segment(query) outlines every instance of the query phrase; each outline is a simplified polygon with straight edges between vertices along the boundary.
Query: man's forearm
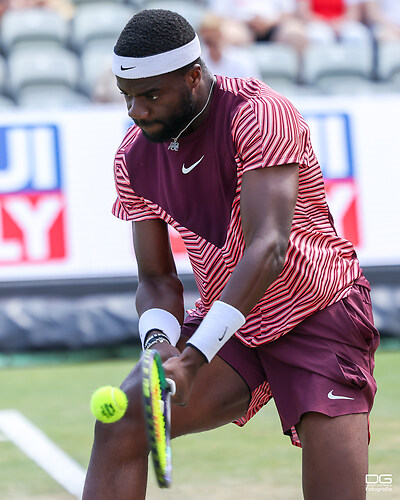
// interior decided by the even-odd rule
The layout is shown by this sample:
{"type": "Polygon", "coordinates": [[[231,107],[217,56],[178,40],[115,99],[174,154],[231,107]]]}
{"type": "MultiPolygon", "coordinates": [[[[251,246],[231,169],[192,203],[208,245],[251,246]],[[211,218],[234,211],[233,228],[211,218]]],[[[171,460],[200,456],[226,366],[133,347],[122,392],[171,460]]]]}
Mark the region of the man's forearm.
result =
{"type": "Polygon", "coordinates": [[[139,284],[136,296],[136,303],[139,316],[139,334],[143,349],[147,349],[164,342],[176,346],[180,336],[184,315],[183,287],[176,274],[153,277],[139,278],[139,284]]]}
{"type": "Polygon", "coordinates": [[[167,311],[174,315],[182,325],[184,317],[184,310],[183,287],[182,283],[176,275],[168,275],[168,276],[145,278],[140,279],[136,295],[136,308],[140,317],[146,310],[153,308],[159,308],[167,311]]]}
{"type": "Polygon", "coordinates": [[[233,306],[247,316],[251,310],[259,301],[266,291],[268,287],[272,284],[282,271],[288,244],[287,239],[281,238],[281,242],[275,242],[269,245],[257,244],[250,245],[245,251],[243,257],[235,269],[229,281],[223,291],[219,299],[233,306]]]}

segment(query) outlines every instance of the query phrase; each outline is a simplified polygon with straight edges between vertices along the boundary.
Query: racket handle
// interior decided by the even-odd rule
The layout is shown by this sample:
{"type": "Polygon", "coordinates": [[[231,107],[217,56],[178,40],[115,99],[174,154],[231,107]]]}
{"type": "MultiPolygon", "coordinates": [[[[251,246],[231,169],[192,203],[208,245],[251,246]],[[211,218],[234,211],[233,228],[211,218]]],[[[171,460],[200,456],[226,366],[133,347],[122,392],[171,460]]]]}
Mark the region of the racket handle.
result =
{"type": "Polygon", "coordinates": [[[171,396],[174,396],[176,392],[176,386],[175,381],[169,378],[164,379],[166,380],[169,386],[169,390],[171,394],[171,396]]]}

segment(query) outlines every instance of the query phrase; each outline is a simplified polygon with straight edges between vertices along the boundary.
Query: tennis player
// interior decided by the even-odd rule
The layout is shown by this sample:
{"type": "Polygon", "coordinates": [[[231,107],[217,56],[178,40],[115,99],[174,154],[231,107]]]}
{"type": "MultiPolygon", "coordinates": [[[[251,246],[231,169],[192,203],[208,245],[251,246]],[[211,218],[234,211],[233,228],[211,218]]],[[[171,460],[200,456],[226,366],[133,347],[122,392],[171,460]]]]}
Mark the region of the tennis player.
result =
{"type": "MultiPolygon", "coordinates": [[[[309,128],[295,107],[284,97],[256,79],[235,79],[212,75],[202,61],[199,40],[192,27],[180,15],[164,10],[145,10],[136,14],[124,28],[114,48],[113,71],[133,122],[115,156],[116,201],[112,212],[121,219],[133,222],[133,238],[139,273],[136,301],[142,347],[157,349],[163,358],[166,375],[178,385],[172,412],[172,437],[208,430],[232,422],[242,426],[273,397],[286,435],[302,450],[304,499],[365,499],[365,476],[368,467],[369,415],[376,390],[373,369],[379,335],[373,324],[368,280],[364,277],[352,244],[337,234],[327,205],[321,171],[311,143],[309,128]],[[168,236],[168,224],[181,234],[189,255],[200,296],[195,308],[185,314],[182,284],[178,278],[168,236]]],[[[141,406],[140,370],[137,365],[122,384],[130,402],[127,414],[120,422],[111,425],[97,424],[83,500],[139,500],[146,497],[148,453],[141,406]]]]}

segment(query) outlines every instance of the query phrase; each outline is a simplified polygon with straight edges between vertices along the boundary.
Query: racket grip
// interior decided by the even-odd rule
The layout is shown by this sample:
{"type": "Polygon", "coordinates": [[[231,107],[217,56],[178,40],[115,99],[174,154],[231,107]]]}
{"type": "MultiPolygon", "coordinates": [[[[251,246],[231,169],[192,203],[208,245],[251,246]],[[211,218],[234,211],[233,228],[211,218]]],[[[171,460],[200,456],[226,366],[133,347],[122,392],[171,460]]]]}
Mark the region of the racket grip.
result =
{"type": "Polygon", "coordinates": [[[176,386],[175,381],[169,378],[164,379],[166,380],[169,386],[169,390],[171,394],[171,396],[174,396],[176,392],[176,386]]]}

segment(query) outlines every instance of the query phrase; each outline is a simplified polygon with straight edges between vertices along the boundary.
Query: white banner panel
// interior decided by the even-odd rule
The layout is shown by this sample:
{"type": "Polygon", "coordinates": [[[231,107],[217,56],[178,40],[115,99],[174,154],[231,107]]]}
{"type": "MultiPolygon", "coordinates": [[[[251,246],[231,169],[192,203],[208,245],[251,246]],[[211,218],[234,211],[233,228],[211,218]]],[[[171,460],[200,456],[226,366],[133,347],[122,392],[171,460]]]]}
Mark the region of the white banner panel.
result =
{"type": "Polygon", "coordinates": [[[354,97],[342,98],[336,97],[301,100],[294,103],[305,116],[311,128],[311,137],[327,180],[327,189],[328,199],[338,231],[355,243],[361,264],[365,266],[400,265],[400,231],[398,223],[400,212],[400,197],[398,193],[400,184],[400,162],[397,151],[397,117],[400,110],[400,96],[354,97]]]}
{"type": "MultiPolygon", "coordinates": [[[[111,207],[115,197],[113,174],[113,156],[130,122],[123,108],[110,106],[92,106],[81,110],[30,112],[19,110],[0,114],[0,281],[125,276],[137,273],[131,242],[130,224],[111,216],[111,207]]],[[[312,139],[325,174],[328,198],[338,231],[355,244],[362,265],[400,265],[400,232],[397,221],[400,213],[400,166],[396,154],[397,144],[394,131],[398,128],[395,121],[400,114],[400,96],[369,98],[295,98],[294,103],[305,117],[311,128],[312,139]]],[[[190,266],[179,237],[172,233],[174,251],[179,272],[190,272],[190,266]]]]}

